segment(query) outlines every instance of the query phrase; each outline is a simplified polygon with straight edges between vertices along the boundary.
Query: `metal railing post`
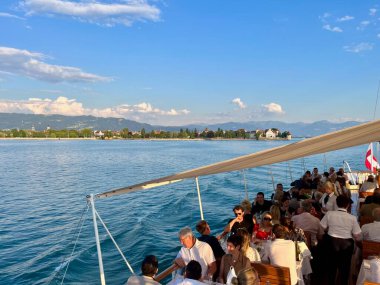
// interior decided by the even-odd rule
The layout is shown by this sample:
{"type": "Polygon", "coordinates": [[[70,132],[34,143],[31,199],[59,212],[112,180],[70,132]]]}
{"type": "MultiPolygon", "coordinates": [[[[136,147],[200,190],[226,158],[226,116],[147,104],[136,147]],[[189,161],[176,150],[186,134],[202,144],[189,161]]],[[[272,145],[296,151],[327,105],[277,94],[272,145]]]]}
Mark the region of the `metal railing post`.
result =
{"type": "Polygon", "coordinates": [[[204,220],[203,211],[201,198],[200,193],[200,189],[199,184],[198,177],[195,177],[197,189],[198,197],[199,204],[200,210],[201,220],[204,220]]]}

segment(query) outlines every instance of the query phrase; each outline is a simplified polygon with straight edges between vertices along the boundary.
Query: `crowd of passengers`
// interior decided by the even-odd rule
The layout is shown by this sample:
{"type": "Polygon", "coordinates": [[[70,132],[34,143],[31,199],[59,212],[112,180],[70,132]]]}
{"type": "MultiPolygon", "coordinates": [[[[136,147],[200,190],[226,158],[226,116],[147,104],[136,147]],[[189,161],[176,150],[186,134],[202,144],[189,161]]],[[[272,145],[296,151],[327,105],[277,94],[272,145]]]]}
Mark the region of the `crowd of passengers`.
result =
{"type": "MultiPolygon", "coordinates": [[[[200,236],[196,237],[190,227],[181,228],[178,235],[182,247],[173,263],[184,270],[183,278],[178,278],[169,284],[203,284],[210,281],[216,281],[223,284],[227,283],[252,285],[259,284],[259,277],[250,262],[261,262],[289,268],[291,284],[297,284],[298,280],[296,269],[296,263],[299,256],[298,242],[305,242],[313,256],[311,263],[313,271],[312,284],[349,284],[351,260],[355,244],[360,246],[362,239],[380,242],[380,176],[369,176],[367,181],[362,184],[360,191],[373,192],[373,196],[368,196],[360,210],[359,216],[371,216],[374,222],[359,226],[357,218],[350,214],[352,202],[348,178],[341,168],[337,173],[332,166],[327,173],[319,174],[317,168],[306,172],[300,179],[292,182],[290,191],[284,191],[281,182],[267,201],[263,192],[258,192],[253,202],[246,200],[232,209],[236,218],[231,218],[226,225],[222,234],[217,236],[212,236],[210,225],[203,219],[195,225],[200,236]],[[226,253],[221,246],[220,241],[227,238],[226,253]]],[[[153,279],[158,270],[158,260],[153,256],[149,256],[144,259],[141,269],[144,276],[131,276],[126,285],[161,284],[153,279]]],[[[305,276],[307,282],[311,281],[305,276]]]]}

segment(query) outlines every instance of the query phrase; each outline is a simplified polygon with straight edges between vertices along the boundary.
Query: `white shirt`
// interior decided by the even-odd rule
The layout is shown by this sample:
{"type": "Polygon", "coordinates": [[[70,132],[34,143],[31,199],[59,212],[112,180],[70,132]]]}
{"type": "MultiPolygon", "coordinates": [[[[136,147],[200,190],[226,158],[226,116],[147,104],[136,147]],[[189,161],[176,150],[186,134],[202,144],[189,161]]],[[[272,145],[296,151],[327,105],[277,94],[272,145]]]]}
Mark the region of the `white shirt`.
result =
{"type": "Polygon", "coordinates": [[[197,280],[186,278],[177,278],[177,279],[173,281],[175,282],[171,282],[168,284],[177,285],[202,285],[207,284],[202,282],[201,282],[197,280]]]}
{"type": "Polygon", "coordinates": [[[375,221],[372,223],[365,224],[362,226],[362,230],[363,238],[364,240],[368,240],[373,241],[380,242],[380,221],[375,221]]]}
{"type": "Polygon", "coordinates": [[[269,258],[271,264],[279,266],[288,267],[290,270],[291,284],[297,284],[298,281],[296,269],[296,260],[295,245],[293,241],[289,240],[280,239],[276,239],[271,242],[269,246],[266,248],[267,254],[269,258]]]}
{"type": "Polygon", "coordinates": [[[155,281],[152,277],[146,276],[138,276],[134,275],[130,277],[129,278],[126,284],[127,285],[161,285],[159,282],[155,281]]]}
{"type": "MultiPolygon", "coordinates": [[[[338,209],[336,202],[336,200],[337,196],[333,192],[329,194],[325,193],[324,193],[319,202],[322,206],[323,207],[327,209],[327,211],[334,211],[338,209]],[[324,200],[327,195],[329,195],[329,198],[326,204],[324,201],[324,200]]],[[[321,211],[324,213],[327,213],[323,211],[321,211]]]]}
{"type": "Polygon", "coordinates": [[[181,257],[184,261],[186,265],[192,260],[195,260],[199,262],[202,268],[202,275],[203,277],[207,275],[208,267],[211,263],[215,262],[215,258],[212,249],[209,244],[203,242],[196,239],[195,243],[192,248],[189,249],[185,247],[182,247],[177,255],[177,258],[181,257]]]}
{"type": "Polygon", "coordinates": [[[348,213],[346,209],[339,208],[337,211],[328,211],[321,221],[321,225],[324,229],[328,229],[328,235],[338,238],[347,239],[353,238],[353,236],[361,233],[360,227],[356,219],[356,217],[348,213]]]}
{"type": "Polygon", "coordinates": [[[258,252],[255,248],[253,248],[250,246],[249,246],[246,252],[246,256],[250,261],[251,262],[261,262],[261,260],[260,256],[258,252]]]}
{"type": "Polygon", "coordinates": [[[377,183],[375,182],[373,182],[365,181],[361,186],[359,191],[362,192],[362,191],[369,192],[373,192],[376,187],[377,187],[377,183]]]}

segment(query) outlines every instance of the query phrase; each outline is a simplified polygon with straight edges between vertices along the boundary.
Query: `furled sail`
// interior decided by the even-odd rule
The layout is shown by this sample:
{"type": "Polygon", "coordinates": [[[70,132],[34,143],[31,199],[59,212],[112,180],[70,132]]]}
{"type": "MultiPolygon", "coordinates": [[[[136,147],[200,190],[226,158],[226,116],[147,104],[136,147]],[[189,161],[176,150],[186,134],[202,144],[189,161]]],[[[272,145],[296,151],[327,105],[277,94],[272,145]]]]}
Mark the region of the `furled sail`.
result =
{"type": "Polygon", "coordinates": [[[295,159],[308,156],[365,144],[376,141],[380,141],[380,120],[376,120],[356,126],[333,132],[286,145],[273,148],[246,155],[186,171],[122,188],[113,190],[96,195],[97,198],[104,198],[144,189],[147,189],[163,185],[174,183],[185,179],[214,174],[233,171],[267,165],[295,159]]]}

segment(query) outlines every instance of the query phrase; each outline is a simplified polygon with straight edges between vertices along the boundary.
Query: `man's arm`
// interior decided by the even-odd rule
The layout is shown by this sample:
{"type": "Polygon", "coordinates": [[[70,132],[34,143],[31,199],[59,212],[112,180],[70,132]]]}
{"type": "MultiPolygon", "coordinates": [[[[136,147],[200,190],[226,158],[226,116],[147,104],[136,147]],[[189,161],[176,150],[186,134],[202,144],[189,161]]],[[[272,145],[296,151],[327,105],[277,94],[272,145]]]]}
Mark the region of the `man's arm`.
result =
{"type": "Polygon", "coordinates": [[[180,268],[182,268],[186,266],[186,265],[183,259],[181,258],[183,257],[178,257],[174,260],[173,264],[175,264],[180,268]]]}
{"type": "Polygon", "coordinates": [[[207,273],[208,277],[212,277],[216,271],[217,269],[216,261],[212,262],[212,263],[208,265],[208,269],[207,273]]]}

